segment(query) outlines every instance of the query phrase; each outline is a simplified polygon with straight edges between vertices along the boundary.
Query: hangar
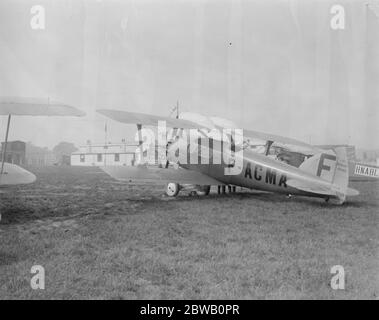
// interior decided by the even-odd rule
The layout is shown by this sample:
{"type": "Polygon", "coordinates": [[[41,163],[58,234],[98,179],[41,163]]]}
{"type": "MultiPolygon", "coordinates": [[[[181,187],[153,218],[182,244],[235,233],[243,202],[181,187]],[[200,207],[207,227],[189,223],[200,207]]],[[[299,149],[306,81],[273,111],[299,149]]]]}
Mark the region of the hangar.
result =
{"type": "Polygon", "coordinates": [[[71,154],[71,166],[101,166],[112,165],[129,166],[133,166],[136,160],[135,152],[138,144],[128,143],[121,143],[119,144],[95,144],[97,145],[88,144],[84,146],[80,146],[78,151],[71,154]]]}

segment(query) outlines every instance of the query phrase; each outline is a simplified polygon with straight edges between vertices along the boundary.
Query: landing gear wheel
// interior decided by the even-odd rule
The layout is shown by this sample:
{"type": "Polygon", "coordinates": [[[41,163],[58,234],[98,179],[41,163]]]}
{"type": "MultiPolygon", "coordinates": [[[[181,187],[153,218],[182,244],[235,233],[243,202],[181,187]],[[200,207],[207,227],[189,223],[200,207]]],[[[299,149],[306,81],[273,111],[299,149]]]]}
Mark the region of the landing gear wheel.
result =
{"type": "Polygon", "coordinates": [[[168,183],[166,187],[166,192],[165,190],[166,195],[170,197],[174,197],[177,196],[180,190],[180,187],[178,183],[168,183]]]}
{"type": "Polygon", "coordinates": [[[201,196],[206,195],[204,196],[209,195],[211,187],[210,185],[204,185],[206,186],[202,186],[198,189],[200,190],[195,191],[197,192],[197,195],[201,196]]]}

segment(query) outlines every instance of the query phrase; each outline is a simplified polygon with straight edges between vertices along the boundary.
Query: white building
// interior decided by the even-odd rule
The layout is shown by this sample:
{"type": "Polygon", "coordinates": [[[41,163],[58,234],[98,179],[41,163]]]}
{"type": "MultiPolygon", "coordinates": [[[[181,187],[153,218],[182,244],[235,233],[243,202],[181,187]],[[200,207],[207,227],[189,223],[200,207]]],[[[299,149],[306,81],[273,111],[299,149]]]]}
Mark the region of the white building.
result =
{"type": "Polygon", "coordinates": [[[84,146],[79,147],[79,151],[77,151],[71,154],[71,166],[95,166],[118,165],[131,166],[135,165],[136,159],[136,150],[138,146],[137,144],[131,144],[123,143],[121,144],[95,145],[88,144],[84,146]]]}

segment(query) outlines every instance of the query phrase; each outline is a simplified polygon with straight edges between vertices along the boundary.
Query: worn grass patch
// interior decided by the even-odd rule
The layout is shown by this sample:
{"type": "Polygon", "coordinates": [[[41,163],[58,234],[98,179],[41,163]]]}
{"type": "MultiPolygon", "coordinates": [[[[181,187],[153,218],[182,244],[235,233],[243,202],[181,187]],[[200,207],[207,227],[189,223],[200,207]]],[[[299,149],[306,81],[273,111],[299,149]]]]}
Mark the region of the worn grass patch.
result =
{"type": "Polygon", "coordinates": [[[148,186],[129,186],[115,182],[96,168],[54,168],[34,169],[39,181],[32,185],[7,189],[0,194],[2,219],[0,226],[0,299],[86,298],[103,299],[302,299],[358,299],[362,298],[377,299],[379,292],[379,217],[378,206],[379,200],[378,183],[358,182],[353,184],[362,194],[340,207],[317,199],[295,198],[290,199],[268,193],[246,192],[221,196],[213,194],[207,197],[191,197],[184,195],[168,201],[162,197],[163,188],[148,186]],[[46,273],[46,290],[32,290],[30,286],[30,268],[36,264],[44,266],[46,273]],[[331,267],[338,264],[344,266],[346,274],[346,290],[335,291],[330,288],[331,267]]]}

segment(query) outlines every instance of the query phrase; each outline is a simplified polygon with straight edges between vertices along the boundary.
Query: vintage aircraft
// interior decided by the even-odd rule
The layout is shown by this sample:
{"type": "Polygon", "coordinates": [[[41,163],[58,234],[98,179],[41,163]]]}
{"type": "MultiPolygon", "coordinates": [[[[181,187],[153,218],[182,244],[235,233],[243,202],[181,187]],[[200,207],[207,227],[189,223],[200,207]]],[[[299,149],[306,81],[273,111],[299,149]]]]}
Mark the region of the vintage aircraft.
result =
{"type": "Polygon", "coordinates": [[[17,165],[6,162],[6,156],[9,130],[12,115],[21,116],[83,116],[86,114],[74,107],[43,99],[31,98],[0,97],[0,115],[4,115],[8,116],[7,126],[6,130],[5,139],[2,150],[2,155],[0,173],[0,187],[12,185],[25,184],[33,183],[36,179],[34,174],[17,165]]]}
{"type": "Polygon", "coordinates": [[[141,130],[143,126],[156,126],[163,121],[167,127],[174,128],[174,133],[165,146],[167,164],[163,166],[149,166],[142,162],[136,166],[107,166],[101,168],[112,177],[118,180],[130,182],[167,183],[166,192],[168,196],[176,196],[184,185],[195,185],[202,194],[209,194],[210,186],[216,185],[225,190],[226,185],[231,190],[235,190],[236,186],[291,195],[297,195],[323,198],[327,201],[334,199],[337,203],[341,204],[346,200],[346,196],[358,195],[359,192],[348,187],[348,167],[346,149],[338,147],[330,150],[325,150],[294,139],[244,129],[242,137],[237,134],[235,125],[227,120],[219,118],[213,118],[191,113],[182,113],[179,118],[174,118],[106,109],[101,109],[99,113],[119,122],[129,124],[137,124],[138,133],[141,156],[144,151],[144,143],[141,130]],[[294,166],[273,155],[270,150],[280,147],[291,147],[308,155],[300,165],[294,166]],[[186,159],[199,159],[194,162],[178,161],[178,150],[186,150],[186,159]],[[198,131],[198,136],[188,138],[185,131],[194,129],[198,131]],[[266,142],[258,148],[250,141],[254,139],[266,142]],[[226,139],[224,134],[214,135],[214,131],[226,129],[226,139]]]}

